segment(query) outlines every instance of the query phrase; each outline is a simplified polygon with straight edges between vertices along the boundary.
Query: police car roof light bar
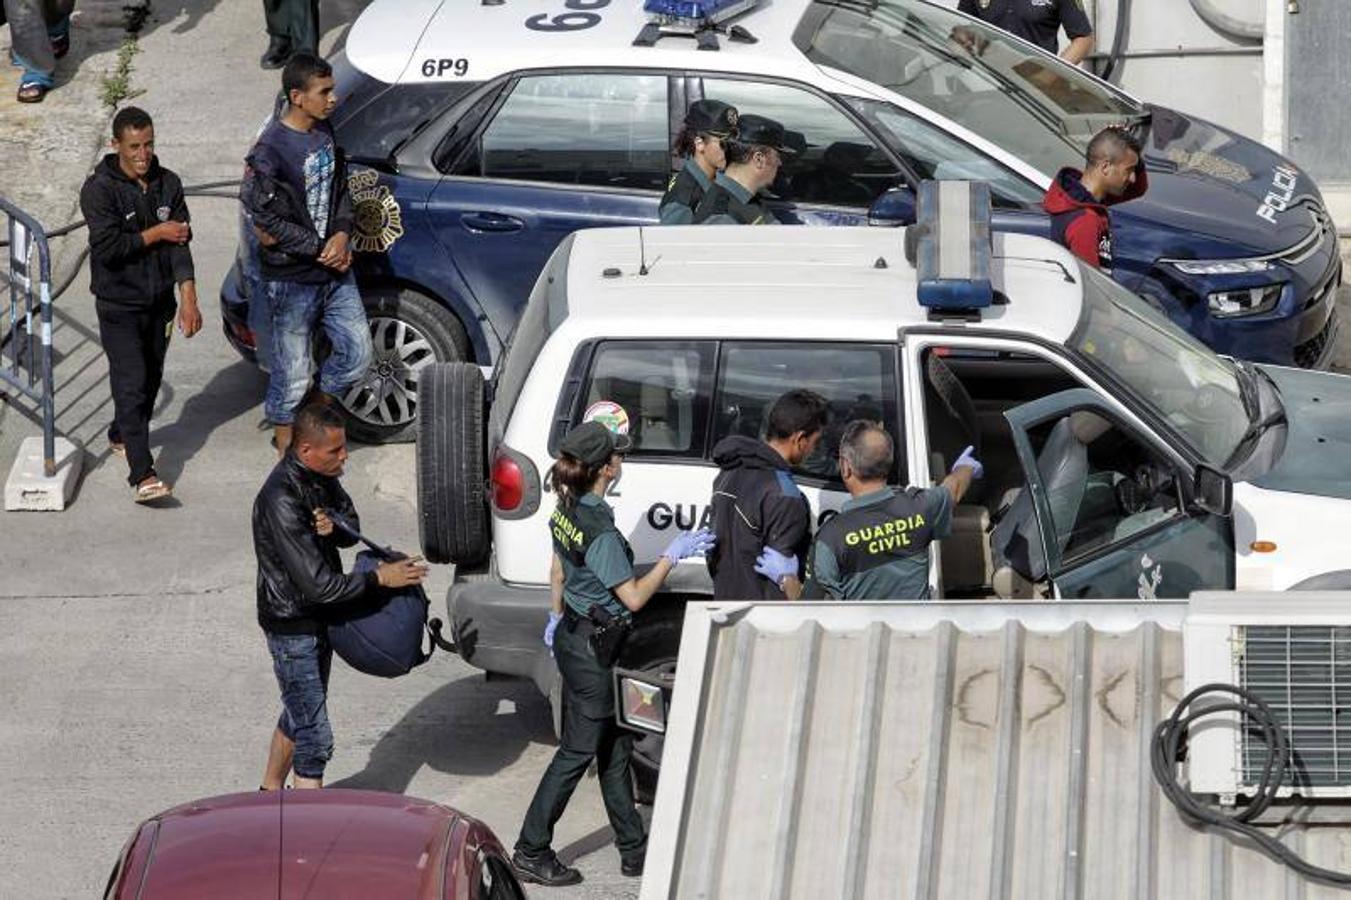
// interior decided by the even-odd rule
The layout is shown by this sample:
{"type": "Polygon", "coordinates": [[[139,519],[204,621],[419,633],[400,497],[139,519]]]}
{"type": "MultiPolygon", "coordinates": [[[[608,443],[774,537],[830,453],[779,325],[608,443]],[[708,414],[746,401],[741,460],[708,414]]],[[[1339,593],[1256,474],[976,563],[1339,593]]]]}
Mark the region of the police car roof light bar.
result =
{"type": "Polygon", "coordinates": [[[919,186],[916,223],[906,232],[906,255],[917,271],[919,305],[928,308],[930,319],[963,319],[978,321],[982,310],[995,302],[991,278],[991,198],[988,184],[968,181],[925,181],[919,186]]]}
{"type": "Polygon", "coordinates": [[[717,34],[726,33],[731,40],[747,43],[756,43],[757,39],[738,25],[725,30],[721,24],[757,6],[760,0],[646,0],[643,7],[650,19],[632,43],[636,46],[652,46],[663,37],[672,36],[694,37],[700,50],[720,50],[717,34]]]}

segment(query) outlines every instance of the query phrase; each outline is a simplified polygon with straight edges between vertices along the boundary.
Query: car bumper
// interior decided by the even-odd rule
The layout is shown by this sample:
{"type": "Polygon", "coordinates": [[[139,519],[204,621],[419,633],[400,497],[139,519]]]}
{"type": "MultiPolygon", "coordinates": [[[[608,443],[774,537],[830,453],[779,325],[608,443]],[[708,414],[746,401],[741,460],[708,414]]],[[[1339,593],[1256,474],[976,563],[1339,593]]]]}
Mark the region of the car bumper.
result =
{"type": "Polygon", "coordinates": [[[453,638],[463,659],[471,665],[490,673],[531,679],[546,695],[557,676],[557,667],[541,638],[548,620],[550,601],[549,588],[511,585],[502,581],[494,574],[477,574],[462,578],[458,573],[447,595],[447,606],[453,638]]]}
{"type": "Polygon", "coordinates": [[[220,289],[220,307],[223,331],[228,342],[248,362],[258,365],[257,337],[249,325],[249,299],[243,285],[239,266],[236,261],[227,274],[220,289]]]}

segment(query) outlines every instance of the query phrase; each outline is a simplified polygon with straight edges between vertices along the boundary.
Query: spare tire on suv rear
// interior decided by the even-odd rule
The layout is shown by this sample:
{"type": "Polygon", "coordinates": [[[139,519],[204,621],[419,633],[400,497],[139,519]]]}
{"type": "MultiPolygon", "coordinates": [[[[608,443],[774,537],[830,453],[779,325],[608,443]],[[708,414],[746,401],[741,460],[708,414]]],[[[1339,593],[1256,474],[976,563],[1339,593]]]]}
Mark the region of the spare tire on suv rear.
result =
{"type": "Polygon", "coordinates": [[[418,381],[418,409],[416,445],[420,543],[425,557],[432,562],[468,565],[480,562],[488,552],[490,539],[487,501],[484,398],[484,380],[480,368],[470,363],[439,363],[425,367],[418,381]]]}

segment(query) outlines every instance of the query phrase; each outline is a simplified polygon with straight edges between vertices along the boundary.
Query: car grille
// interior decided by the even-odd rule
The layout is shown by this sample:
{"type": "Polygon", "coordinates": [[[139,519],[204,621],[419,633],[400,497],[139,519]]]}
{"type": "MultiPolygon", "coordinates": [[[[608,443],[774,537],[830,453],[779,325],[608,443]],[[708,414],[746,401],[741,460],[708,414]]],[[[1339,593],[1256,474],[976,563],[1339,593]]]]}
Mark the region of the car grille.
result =
{"type": "Polygon", "coordinates": [[[1337,239],[1335,226],[1330,216],[1322,206],[1310,198],[1300,205],[1310,216],[1313,227],[1310,233],[1296,244],[1277,254],[1277,258],[1290,265],[1298,265],[1317,253],[1325,243],[1337,239]]]}
{"type": "Polygon", "coordinates": [[[1335,329],[1336,316],[1335,309],[1329,316],[1323,328],[1312,338],[1297,345],[1294,350],[1294,360],[1296,365],[1302,368],[1314,368],[1320,360],[1335,329]]]}

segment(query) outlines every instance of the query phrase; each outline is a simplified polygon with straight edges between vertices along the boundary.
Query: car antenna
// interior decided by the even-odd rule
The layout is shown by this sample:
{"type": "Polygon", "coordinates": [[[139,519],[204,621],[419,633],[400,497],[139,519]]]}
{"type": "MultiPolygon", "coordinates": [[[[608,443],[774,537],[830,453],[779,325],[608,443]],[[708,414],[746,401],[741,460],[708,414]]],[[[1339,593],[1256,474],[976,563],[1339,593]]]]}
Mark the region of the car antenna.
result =
{"type": "Polygon", "coordinates": [[[646,263],[643,227],[639,225],[638,230],[638,236],[640,247],[640,267],[638,273],[641,277],[649,274],[649,270],[646,263]]]}

